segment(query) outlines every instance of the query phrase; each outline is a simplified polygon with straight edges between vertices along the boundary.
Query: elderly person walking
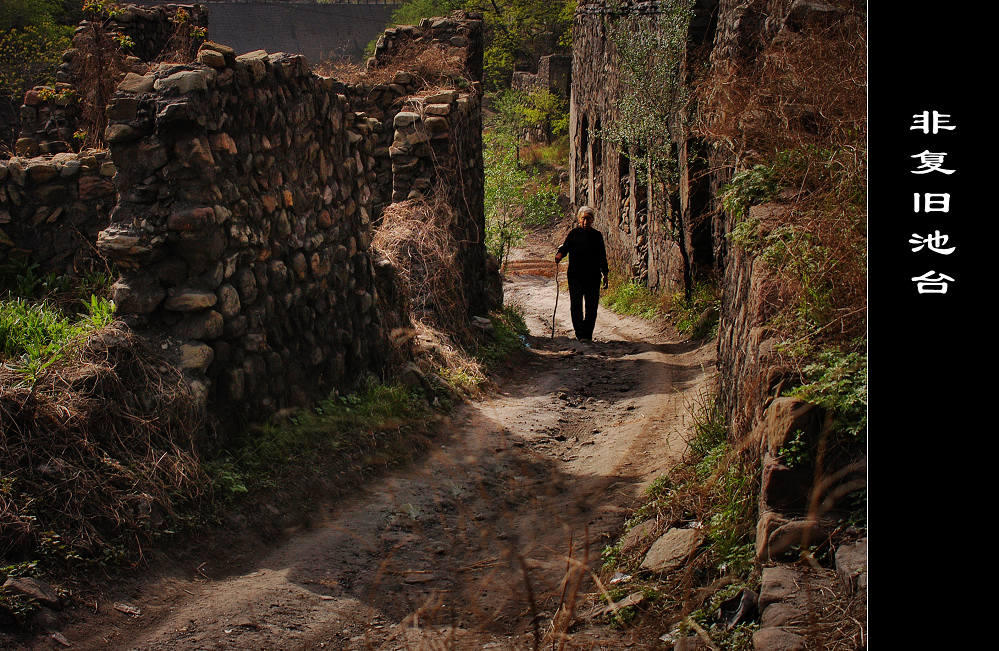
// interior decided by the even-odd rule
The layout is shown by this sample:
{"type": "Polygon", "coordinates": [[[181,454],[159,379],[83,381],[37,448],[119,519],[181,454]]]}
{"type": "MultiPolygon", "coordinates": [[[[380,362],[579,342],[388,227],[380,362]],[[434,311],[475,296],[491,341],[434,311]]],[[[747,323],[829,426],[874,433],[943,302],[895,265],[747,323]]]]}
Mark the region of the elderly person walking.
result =
{"type": "Polygon", "coordinates": [[[593,333],[598,305],[601,275],[604,289],[608,286],[608,264],[602,234],[592,227],[596,213],[590,206],[581,206],[577,213],[578,226],[572,229],[555,255],[556,265],[566,256],[569,255],[568,278],[570,298],[570,312],[576,338],[581,341],[591,341],[593,333]]]}

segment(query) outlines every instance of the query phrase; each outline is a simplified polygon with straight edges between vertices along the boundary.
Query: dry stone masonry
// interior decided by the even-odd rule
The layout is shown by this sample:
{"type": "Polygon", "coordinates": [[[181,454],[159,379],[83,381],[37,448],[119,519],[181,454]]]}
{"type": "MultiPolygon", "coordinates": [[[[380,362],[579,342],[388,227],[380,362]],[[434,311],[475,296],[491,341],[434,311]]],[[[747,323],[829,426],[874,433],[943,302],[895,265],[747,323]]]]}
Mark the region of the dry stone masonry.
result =
{"type": "Polygon", "coordinates": [[[87,76],[146,72],[150,63],[169,57],[191,60],[203,38],[200,31],[207,28],[208,16],[204,5],[170,4],[152,7],[125,5],[113,17],[102,20],[83,20],[77,28],[72,39],[73,47],[65,51],[53,86],[39,86],[27,92],[20,110],[20,135],[15,146],[18,154],[27,156],[78,150],[83,141],[82,137],[74,137],[81,125],[81,103],[87,100],[84,91],[94,83],[87,76]],[[116,33],[133,43],[119,52],[104,51],[94,43],[99,35],[116,33]]]}
{"type": "MultiPolygon", "coordinates": [[[[303,56],[258,50],[238,56],[226,46],[206,42],[192,64],[160,64],[145,75],[127,74],[109,108],[110,121],[105,136],[119,171],[115,179],[119,197],[109,227],[100,234],[97,247],[122,270],[113,292],[120,313],[137,329],[152,337],[188,371],[214,411],[258,418],[287,405],[301,405],[335,387],[347,387],[367,373],[381,374],[390,360],[405,353],[393,349],[390,334],[408,323],[406,304],[394,287],[392,267],[369,253],[377,205],[430,192],[442,173],[468,175],[469,204],[458,204],[459,195],[447,194],[456,204],[454,230],[463,234],[466,291],[484,309],[487,277],[482,232],[480,102],[477,85],[465,91],[445,91],[409,100],[421,113],[393,109],[404,105],[395,89],[365,89],[367,102],[354,101],[362,90],[312,73],[303,56]],[[391,146],[383,149],[387,132],[392,134],[391,146]]],[[[396,80],[407,84],[405,71],[395,74],[396,80]]],[[[471,21],[477,35],[482,23],[471,21]]]]}
{"type": "Polygon", "coordinates": [[[112,180],[116,169],[107,152],[89,150],[79,153],[61,153],[50,157],[28,158],[16,157],[0,162],[0,266],[9,263],[39,265],[41,271],[72,275],[92,271],[105,271],[106,267],[96,254],[94,243],[100,230],[107,226],[110,213],[116,201],[115,189],[112,180]]]}
{"type": "Polygon", "coordinates": [[[112,290],[119,316],[185,369],[197,394],[225,428],[321,397],[333,388],[347,389],[366,375],[381,377],[410,354],[392,344],[408,322],[407,297],[400,292],[391,263],[374,257],[369,247],[380,213],[390,202],[430,196],[447,201],[464,274],[462,290],[473,313],[483,314],[502,300],[498,273],[488,263],[484,242],[481,118],[482,18],[461,13],[387,31],[367,67],[388,82],[344,82],[314,74],[304,56],[258,50],[239,55],[228,46],[207,42],[184,63],[151,61],[170,43],[169,29],[181,8],[192,26],[207,24],[203,7],[173,5],[166,7],[129,7],[116,21],[135,41],[137,56],[129,60],[107,109],[106,151],[69,152],[66,137],[73,125],[68,112],[56,132],[51,130],[58,92],[70,90],[83,48],[68,51],[58,88],[34,90],[26,97],[24,151],[50,153],[34,158],[17,157],[0,162],[0,263],[15,260],[63,273],[78,273],[96,266],[121,272],[112,290]],[[457,66],[456,74],[429,80],[406,59],[405,50],[435,46],[457,66]]]}
{"type": "Polygon", "coordinates": [[[164,345],[174,350],[181,366],[193,372],[208,372],[205,383],[216,403],[236,404],[252,418],[284,405],[306,403],[313,389],[358,378],[363,371],[381,366],[388,357],[387,326],[404,322],[403,305],[381,305],[374,262],[369,256],[373,170],[370,119],[351,112],[345,96],[336,92],[334,80],[314,76],[302,56],[256,51],[239,56],[224,46],[211,45],[200,52],[198,65],[164,65],[144,77],[127,76],[111,106],[112,119],[106,136],[120,169],[116,181],[120,197],[109,228],[100,235],[97,246],[123,270],[113,293],[121,314],[129,315],[137,327],[166,333],[164,345]]]}

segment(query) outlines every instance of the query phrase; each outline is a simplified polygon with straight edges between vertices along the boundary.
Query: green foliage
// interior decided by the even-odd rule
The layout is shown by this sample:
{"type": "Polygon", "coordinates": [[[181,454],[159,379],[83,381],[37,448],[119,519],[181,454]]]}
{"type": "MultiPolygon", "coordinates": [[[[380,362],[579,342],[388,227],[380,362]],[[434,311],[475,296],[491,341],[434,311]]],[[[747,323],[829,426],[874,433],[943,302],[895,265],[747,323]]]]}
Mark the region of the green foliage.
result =
{"type": "Polygon", "coordinates": [[[52,272],[41,274],[37,264],[30,263],[14,264],[8,263],[0,271],[0,357],[10,365],[20,370],[27,380],[34,382],[43,371],[60,359],[76,344],[92,331],[106,326],[113,322],[115,304],[106,297],[110,282],[109,276],[101,273],[88,273],[82,278],[74,278],[52,272]]]}
{"type": "Polygon", "coordinates": [[[859,353],[843,353],[833,350],[821,352],[816,362],[808,365],[804,369],[805,383],[791,391],[790,394],[812,403],[820,405],[833,415],[835,427],[851,438],[859,440],[865,436],[867,425],[868,392],[867,379],[867,356],[859,353]]]}
{"type": "Polygon", "coordinates": [[[528,127],[540,129],[548,138],[560,136],[568,133],[568,103],[566,98],[547,89],[537,89],[527,93],[522,109],[524,121],[528,127]]]}
{"type": "Polygon", "coordinates": [[[754,648],[752,641],[752,636],[760,627],[759,622],[746,622],[738,625],[728,632],[723,624],[715,619],[715,614],[726,601],[735,597],[744,589],[755,589],[755,585],[740,581],[728,585],[718,590],[706,601],[702,607],[692,612],[687,619],[682,620],[679,627],[680,632],[685,635],[693,632],[688,621],[693,620],[706,631],[717,646],[728,651],[749,651],[754,648]]]}
{"type": "Polygon", "coordinates": [[[614,274],[609,283],[609,288],[601,297],[601,303],[611,310],[618,313],[642,317],[650,320],[660,318],[664,315],[662,308],[662,298],[634,279],[623,280],[619,275],[614,274]]]}
{"type": "Polygon", "coordinates": [[[777,174],[774,166],[756,165],[751,168],[737,173],[733,176],[732,180],[721,189],[720,196],[723,207],[733,218],[735,222],[741,222],[747,215],[750,206],[766,202],[776,196],[779,189],[777,174]]]}
{"type": "Polygon", "coordinates": [[[561,214],[561,208],[558,201],[559,193],[558,188],[552,185],[544,184],[528,196],[524,204],[524,210],[523,223],[529,227],[542,227],[554,224],[561,214]]]}
{"type": "Polygon", "coordinates": [[[524,234],[519,218],[525,187],[529,179],[528,173],[517,164],[516,149],[508,139],[497,136],[484,138],[486,146],[484,154],[486,238],[487,249],[503,263],[513,247],[523,240],[524,234]]]}
{"type": "Polygon", "coordinates": [[[394,25],[418,25],[422,19],[439,16],[443,16],[460,7],[461,2],[453,0],[410,0],[394,10],[391,16],[391,20],[394,25]]]}
{"type": "Polygon", "coordinates": [[[485,44],[483,62],[485,87],[490,90],[509,87],[512,73],[516,64],[536,65],[539,56],[570,47],[572,17],[576,4],[575,0],[561,0],[554,2],[545,2],[537,0],[466,0],[462,4],[463,9],[482,12],[485,25],[485,44]]]}
{"type": "Polygon", "coordinates": [[[669,313],[673,320],[678,331],[695,339],[715,336],[717,329],[721,300],[720,291],[716,284],[709,282],[699,282],[694,284],[689,297],[683,292],[677,292],[670,298],[669,307],[669,313]],[[710,309],[707,319],[703,319],[705,311],[710,309]]]}
{"type": "Polygon", "coordinates": [[[620,151],[644,152],[634,158],[640,173],[647,173],[655,180],[669,187],[676,185],[678,168],[672,145],[674,132],[685,127],[676,120],[689,96],[681,71],[686,49],[688,27],[693,14],[693,0],[666,0],[658,4],[660,12],[654,16],[619,16],[609,24],[608,37],[615,45],[619,57],[621,92],[616,101],[618,117],[612,124],[605,125],[600,135],[616,145],[620,151]]]}
{"type": "Polygon", "coordinates": [[[727,442],[728,426],[720,401],[711,397],[704,396],[695,401],[690,408],[693,419],[693,437],[688,442],[688,448],[696,457],[701,458],[707,457],[712,451],[719,448],[727,442]]]}
{"type": "Polygon", "coordinates": [[[679,333],[695,338],[700,338],[712,335],[716,330],[718,319],[717,309],[720,305],[720,297],[718,287],[711,283],[696,283],[688,296],[685,292],[678,292],[668,296],[651,290],[639,282],[633,279],[624,280],[620,274],[612,273],[609,284],[609,288],[601,297],[601,303],[616,313],[637,316],[651,320],[663,318],[670,318],[679,333]],[[701,318],[707,308],[714,308],[708,319],[701,318]]]}
{"type": "MultiPolygon", "coordinates": [[[[708,540],[714,554],[719,571],[732,573],[738,576],[747,576],[753,569],[755,551],[756,497],[752,470],[732,460],[723,466],[716,463],[717,477],[714,512],[708,523],[708,540]]],[[[727,444],[722,444],[710,455],[720,461],[731,454],[727,444]]]]}
{"type": "Polygon", "coordinates": [[[62,52],[69,48],[73,27],[56,23],[61,11],[61,6],[58,2],[42,0],[5,0],[0,5],[0,96],[8,96],[14,103],[19,103],[25,92],[35,86],[51,82],[60,63],[62,52]]]}
{"type": "Polygon", "coordinates": [[[540,130],[549,139],[568,135],[568,101],[559,94],[546,89],[538,89],[527,92],[508,88],[491,97],[491,109],[496,112],[490,123],[490,128],[500,131],[506,137],[520,139],[526,129],[540,130]]]}
{"type": "Polygon", "coordinates": [[[501,129],[489,130],[483,133],[485,148],[484,156],[486,239],[487,250],[504,264],[510,250],[524,239],[526,227],[542,226],[554,222],[560,214],[557,189],[549,184],[540,182],[536,174],[522,166],[518,161],[516,138],[501,129]]]}
{"type": "Polygon", "coordinates": [[[12,366],[21,372],[29,383],[34,383],[47,368],[66,355],[72,346],[80,342],[84,336],[94,330],[110,324],[113,319],[114,304],[109,300],[92,296],[89,302],[84,302],[86,314],[74,320],[70,318],[61,310],[46,302],[32,303],[20,298],[0,301],[0,355],[12,366]]]}
{"type": "Polygon", "coordinates": [[[523,348],[528,330],[524,318],[523,311],[516,305],[505,305],[501,310],[490,314],[490,320],[493,326],[492,335],[489,342],[479,347],[475,352],[475,357],[484,367],[487,371],[495,368],[500,363],[506,360],[515,352],[523,348]]]}
{"type": "Polygon", "coordinates": [[[457,9],[482,12],[485,26],[483,63],[485,87],[489,90],[508,88],[516,64],[536,65],[539,56],[571,48],[571,23],[577,0],[561,0],[552,4],[535,0],[409,0],[397,8],[390,19],[394,25],[415,25],[425,18],[446,15],[457,9]]]}

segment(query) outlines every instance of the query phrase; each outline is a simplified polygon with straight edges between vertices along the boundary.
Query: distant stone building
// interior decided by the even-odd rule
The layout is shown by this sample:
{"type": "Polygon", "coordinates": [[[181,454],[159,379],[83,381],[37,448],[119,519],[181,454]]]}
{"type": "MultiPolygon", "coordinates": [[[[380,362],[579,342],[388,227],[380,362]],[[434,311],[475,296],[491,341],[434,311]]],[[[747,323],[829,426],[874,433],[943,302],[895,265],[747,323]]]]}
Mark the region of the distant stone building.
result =
{"type": "Polygon", "coordinates": [[[570,93],[571,81],[572,57],[568,55],[555,54],[541,57],[538,64],[538,73],[532,73],[525,71],[514,71],[512,78],[512,87],[519,90],[528,91],[539,89],[546,89],[559,94],[563,97],[568,98],[570,93]]]}

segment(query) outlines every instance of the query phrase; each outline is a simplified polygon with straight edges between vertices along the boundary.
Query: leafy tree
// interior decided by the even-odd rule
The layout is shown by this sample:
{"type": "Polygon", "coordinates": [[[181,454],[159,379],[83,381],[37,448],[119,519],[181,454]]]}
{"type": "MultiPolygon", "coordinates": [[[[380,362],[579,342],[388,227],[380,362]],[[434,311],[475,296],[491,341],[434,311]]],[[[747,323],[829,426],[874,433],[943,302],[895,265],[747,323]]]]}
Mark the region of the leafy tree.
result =
{"type": "Polygon", "coordinates": [[[686,227],[679,204],[679,170],[674,143],[682,136],[685,126],[679,116],[683,115],[689,96],[682,74],[689,24],[693,14],[694,0],[661,0],[658,14],[636,17],[618,17],[609,25],[608,36],[619,54],[620,90],[616,102],[617,118],[602,129],[601,136],[616,145],[620,152],[628,152],[635,164],[637,173],[647,178],[655,198],[664,204],[657,207],[657,212],[663,215],[668,237],[678,245],[682,261],[685,298],[689,301],[693,285],[690,260],[685,237],[686,227]]]}
{"type": "Polygon", "coordinates": [[[509,86],[511,76],[516,64],[521,63],[534,66],[540,56],[567,49],[571,44],[571,23],[577,0],[557,0],[551,3],[540,0],[465,0],[463,9],[482,12],[486,30],[486,46],[484,56],[484,82],[487,88],[495,89],[509,86]]]}
{"type": "Polygon", "coordinates": [[[566,99],[547,89],[539,89],[528,92],[513,89],[509,89],[498,93],[492,98],[491,107],[495,112],[495,116],[490,123],[491,128],[498,129],[509,137],[521,138],[525,129],[537,129],[542,131],[548,140],[566,134],[568,130],[568,104],[566,99]]]}
{"type": "Polygon", "coordinates": [[[461,7],[461,0],[412,0],[401,5],[392,13],[391,19],[392,23],[398,25],[418,25],[421,19],[445,15],[461,7]]]}
{"type": "Polygon", "coordinates": [[[63,23],[73,19],[78,15],[79,3],[64,3],[59,0],[3,0],[0,4],[0,98],[6,98],[9,102],[19,103],[25,92],[34,86],[51,81],[60,62],[62,52],[69,47],[73,28],[63,23]]]}

